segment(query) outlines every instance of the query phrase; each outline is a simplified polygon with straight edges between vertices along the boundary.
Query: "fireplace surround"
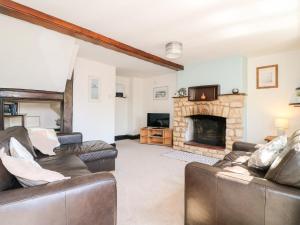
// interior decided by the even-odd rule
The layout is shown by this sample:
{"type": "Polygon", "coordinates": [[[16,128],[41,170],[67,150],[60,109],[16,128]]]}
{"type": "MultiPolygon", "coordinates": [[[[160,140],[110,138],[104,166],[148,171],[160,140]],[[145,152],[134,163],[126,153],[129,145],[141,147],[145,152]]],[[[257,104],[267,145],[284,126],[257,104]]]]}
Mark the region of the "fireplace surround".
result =
{"type": "Polygon", "coordinates": [[[174,97],[173,138],[173,148],[175,149],[218,158],[222,158],[231,151],[233,142],[238,141],[243,139],[243,119],[245,95],[241,94],[235,95],[230,94],[228,95],[220,95],[217,101],[188,101],[187,97],[174,97]],[[200,126],[196,132],[196,134],[192,133],[194,130],[196,125],[200,126]],[[212,141],[213,136],[218,136],[216,140],[212,141]],[[206,125],[202,125],[203,121],[205,121],[206,125]],[[203,131],[203,126],[207,127],[203,131]],[[211,128],[215,128],[214,132],[211,128]]]}

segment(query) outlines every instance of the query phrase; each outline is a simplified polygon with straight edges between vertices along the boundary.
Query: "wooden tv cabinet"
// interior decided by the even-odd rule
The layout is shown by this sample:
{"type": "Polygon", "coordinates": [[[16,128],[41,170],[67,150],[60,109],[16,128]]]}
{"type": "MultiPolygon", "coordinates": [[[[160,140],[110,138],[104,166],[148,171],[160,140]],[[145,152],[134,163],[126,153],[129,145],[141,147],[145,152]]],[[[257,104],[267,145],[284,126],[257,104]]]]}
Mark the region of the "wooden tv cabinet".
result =
{"type": "Polygon", "coordinates": [[[140,143],[143,144],[154,144],[159,145],[172,146],[172,142],[173,134],[172,129],[168,128],[152,128],[144,127],[146,128],[141,128],[140,133],[140,143]]]}

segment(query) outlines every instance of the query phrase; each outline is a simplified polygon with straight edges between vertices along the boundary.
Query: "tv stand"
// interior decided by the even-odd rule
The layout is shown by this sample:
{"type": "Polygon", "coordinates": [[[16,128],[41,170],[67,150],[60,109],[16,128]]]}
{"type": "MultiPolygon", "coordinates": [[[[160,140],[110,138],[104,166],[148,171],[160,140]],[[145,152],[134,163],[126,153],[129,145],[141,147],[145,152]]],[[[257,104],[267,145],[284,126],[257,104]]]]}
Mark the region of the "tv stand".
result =
{"type": "Polygon", "coordinates": [[[140,133],[140,143],[143,144],[154,144],[159,145],[172,146],[172,140],[173,134],[172,129],[168,128],[146,127],[145,128],[141,128],[140,133]]]}

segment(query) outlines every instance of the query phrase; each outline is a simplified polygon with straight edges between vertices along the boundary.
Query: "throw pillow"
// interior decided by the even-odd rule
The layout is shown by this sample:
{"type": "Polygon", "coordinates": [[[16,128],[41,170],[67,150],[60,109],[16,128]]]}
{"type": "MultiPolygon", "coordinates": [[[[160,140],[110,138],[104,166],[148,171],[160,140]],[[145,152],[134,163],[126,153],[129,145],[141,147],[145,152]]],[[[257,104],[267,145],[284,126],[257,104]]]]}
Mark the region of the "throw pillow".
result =
{"type": "Polygon", "coordinates": [[[16,157],[14,158],[19,158],[31,160],[34,160],[33,156],[29,153],[25,147],[13,137],[10,140],[10,152],[11,156],[16,157]]]}
{"type": "Polygon", "coordinates": [[[273,181],[280,184],[289,185],[295,187],[300,188],[300,171],[299,167],[300,163],[300,130],[299,130],[293,134],[289,140],[287,145],[286,147],[276,159],[273,163],[265,176],[265,178],[273,181]]]}
{"type": "Polygon", "coordinates": [[[27,129],[23,127],[18,126],[16,127],[10,127],[2,131],[0,131],[0,150],[3,146],[5,148],[6,152],[9,152],[9,146],[10,138],[13,137],[21,143],[29,152],[31,154],[35,157],[37,157],[36,152],[35,154],[34,148],[31,142],[29,136],[28,131],[27,129]]]}
{"type": "Polygon", "coordinates": [[[45,184],[51,182],[68,179],[71,177],[66,177],[61,174],[57,172],[45,169],[44,169],[37,163],[33,160],[31,160],[20,158],[15,158],[11,156],[9,156],[5,153],[4,149],[0,149],[0,157],[3,164],[8,171],[15,176],[23,187],[35,186],[38,185],[45,184]]]}
{"type": "Polygon", "coordinates": [[[42,153],[48,155],[55,155],[54,148],[60,146],[56,133],[53,129],[35,128],[31,128],[29,129],[28,130],[30,139],[34,147],[40,151],[42,153]]]}
{"type": "Polygon", "coordinates": [[[248,166],[256,169],[265,170],[269,168],[276,158],[284,148],[287,144],[287,136],[283,135],[285,136],[280,136],[274,139],[254,152],[250,157],[248,162],[248,166]]]}

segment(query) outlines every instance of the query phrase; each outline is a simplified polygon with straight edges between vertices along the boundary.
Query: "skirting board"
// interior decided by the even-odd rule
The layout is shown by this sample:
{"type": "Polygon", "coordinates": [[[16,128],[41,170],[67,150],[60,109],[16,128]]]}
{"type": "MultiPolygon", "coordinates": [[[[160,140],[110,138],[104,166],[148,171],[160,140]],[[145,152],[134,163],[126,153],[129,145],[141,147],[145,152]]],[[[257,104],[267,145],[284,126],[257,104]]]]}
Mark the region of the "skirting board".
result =
{"type": "Polygon", "coordinates": [[[115,141],[128,139],[132,140],[141,138],[140,137],[140,135],[138,134],[136,135],[121,135],[115,136],[115,141]]]}

